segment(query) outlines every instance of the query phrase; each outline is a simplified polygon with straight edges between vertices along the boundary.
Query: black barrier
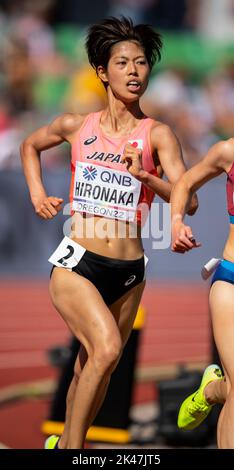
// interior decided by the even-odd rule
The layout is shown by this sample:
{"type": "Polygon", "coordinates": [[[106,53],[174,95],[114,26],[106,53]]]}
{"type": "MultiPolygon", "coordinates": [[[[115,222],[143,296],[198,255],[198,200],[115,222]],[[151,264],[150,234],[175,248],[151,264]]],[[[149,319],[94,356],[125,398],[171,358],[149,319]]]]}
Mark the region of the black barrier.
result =
{"type": "MultiPolygon", "coordinates": [[[[130,336],[117,367],[112,375],[107,394],[103,404],[93,424],[89,430],[87,436],[87,440],[94,441],[122,443],[128,443],[131,439],[129,428],[130,422],[130,418],[129,414],[132,401],[132,397],[134,382],[134,376],[137,357],[137,351],[139,343],[139,336],[144,320],[144,310],[141,305],[138,310],[135,322],[130,336]]],[[[63,429],[65,416],[66,396],[73,374],[74,364],[81,344],[73,337],[69,349],[69,356],[64,362],[56,390],[52,401],[48,419],[42,423],[42,432],[47,435],[52,434],[60,435],[63,429]]]]}

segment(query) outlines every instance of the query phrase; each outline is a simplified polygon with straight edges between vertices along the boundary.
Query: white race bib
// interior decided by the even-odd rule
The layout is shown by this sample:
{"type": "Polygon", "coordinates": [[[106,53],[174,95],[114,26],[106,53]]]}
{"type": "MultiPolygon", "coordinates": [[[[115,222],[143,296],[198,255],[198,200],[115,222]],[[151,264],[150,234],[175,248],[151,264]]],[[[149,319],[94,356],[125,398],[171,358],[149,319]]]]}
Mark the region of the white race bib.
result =
{"type": "Polygon", "coordinates": [[[48,260],[49,262],[58,267],[64,267],[68,269],[74,268],[83,256],[86,250],[85,248],[84,248],[76,242],[69,238],[70,237],[65,236],[59,245],[53,253],[48,260]]]}
{"type": "Polygon", "coordinates": [[[74,181],[73,204],[72,208],[76,211],[88,213],[114,219],[123,220],[134,221],[140,194],[141,187],[141,183],[128,172],[114,170],[105,167],[84,162],[77,162],[74,181]]]}

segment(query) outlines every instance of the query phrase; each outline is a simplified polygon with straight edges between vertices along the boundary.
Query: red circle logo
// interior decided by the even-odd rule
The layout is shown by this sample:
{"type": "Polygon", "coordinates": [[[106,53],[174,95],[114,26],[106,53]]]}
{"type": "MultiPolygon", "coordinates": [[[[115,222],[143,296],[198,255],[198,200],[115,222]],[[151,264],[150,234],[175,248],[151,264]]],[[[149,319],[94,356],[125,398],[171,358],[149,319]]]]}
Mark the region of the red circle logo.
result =
{"type": "Polygon", "coordinates": [[[138,146],[138,142],[132,142],[131,145],[135,148],[139,147],[138,146]]]}

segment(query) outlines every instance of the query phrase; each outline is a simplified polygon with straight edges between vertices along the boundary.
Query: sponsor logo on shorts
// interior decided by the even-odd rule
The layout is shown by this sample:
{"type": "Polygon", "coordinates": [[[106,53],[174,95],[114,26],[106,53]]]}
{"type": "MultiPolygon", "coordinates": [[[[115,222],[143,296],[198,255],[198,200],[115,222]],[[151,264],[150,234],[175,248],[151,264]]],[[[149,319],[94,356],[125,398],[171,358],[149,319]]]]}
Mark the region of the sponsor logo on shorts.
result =
{"type": "Polygon", "coordinates": [[[128,286],[134,282],[136,278],[136,275],[131,275],[127,281],[126,281],[124,285],[127,286],[128,286]]]}

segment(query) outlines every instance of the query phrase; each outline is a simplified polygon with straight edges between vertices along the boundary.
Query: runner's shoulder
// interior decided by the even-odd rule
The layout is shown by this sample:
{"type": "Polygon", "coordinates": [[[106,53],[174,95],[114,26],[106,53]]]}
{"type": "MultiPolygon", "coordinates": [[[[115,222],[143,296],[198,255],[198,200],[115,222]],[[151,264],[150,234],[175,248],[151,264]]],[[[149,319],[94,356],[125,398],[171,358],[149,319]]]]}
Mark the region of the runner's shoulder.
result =
{"type": "Polygon", "coordinates": [[[212,164],[219,168],[221,168],[226,171],[233,163],[234,159],[234,138],[229,138],[229,139],[216,142],[210,149],[207,155],[207,160],[212,164]]]}
{"type": "Polygon", "coordinates": [[[56,118],[53,122],[53,127],[56,127],[59,131],[65,138],[70,136],[78,131],[83,123],[87,115],[81,115],[77,113],[64,113],[56,118]]]}
{"type": "Polygon", "coordinates": [[[169,140],[170,139],[177,139],[175,134],[169,125],[159,121],[155,120],[154,121],[151,128],[151,141],[155,143],[159,143],[160,144],[169,140]]]}

